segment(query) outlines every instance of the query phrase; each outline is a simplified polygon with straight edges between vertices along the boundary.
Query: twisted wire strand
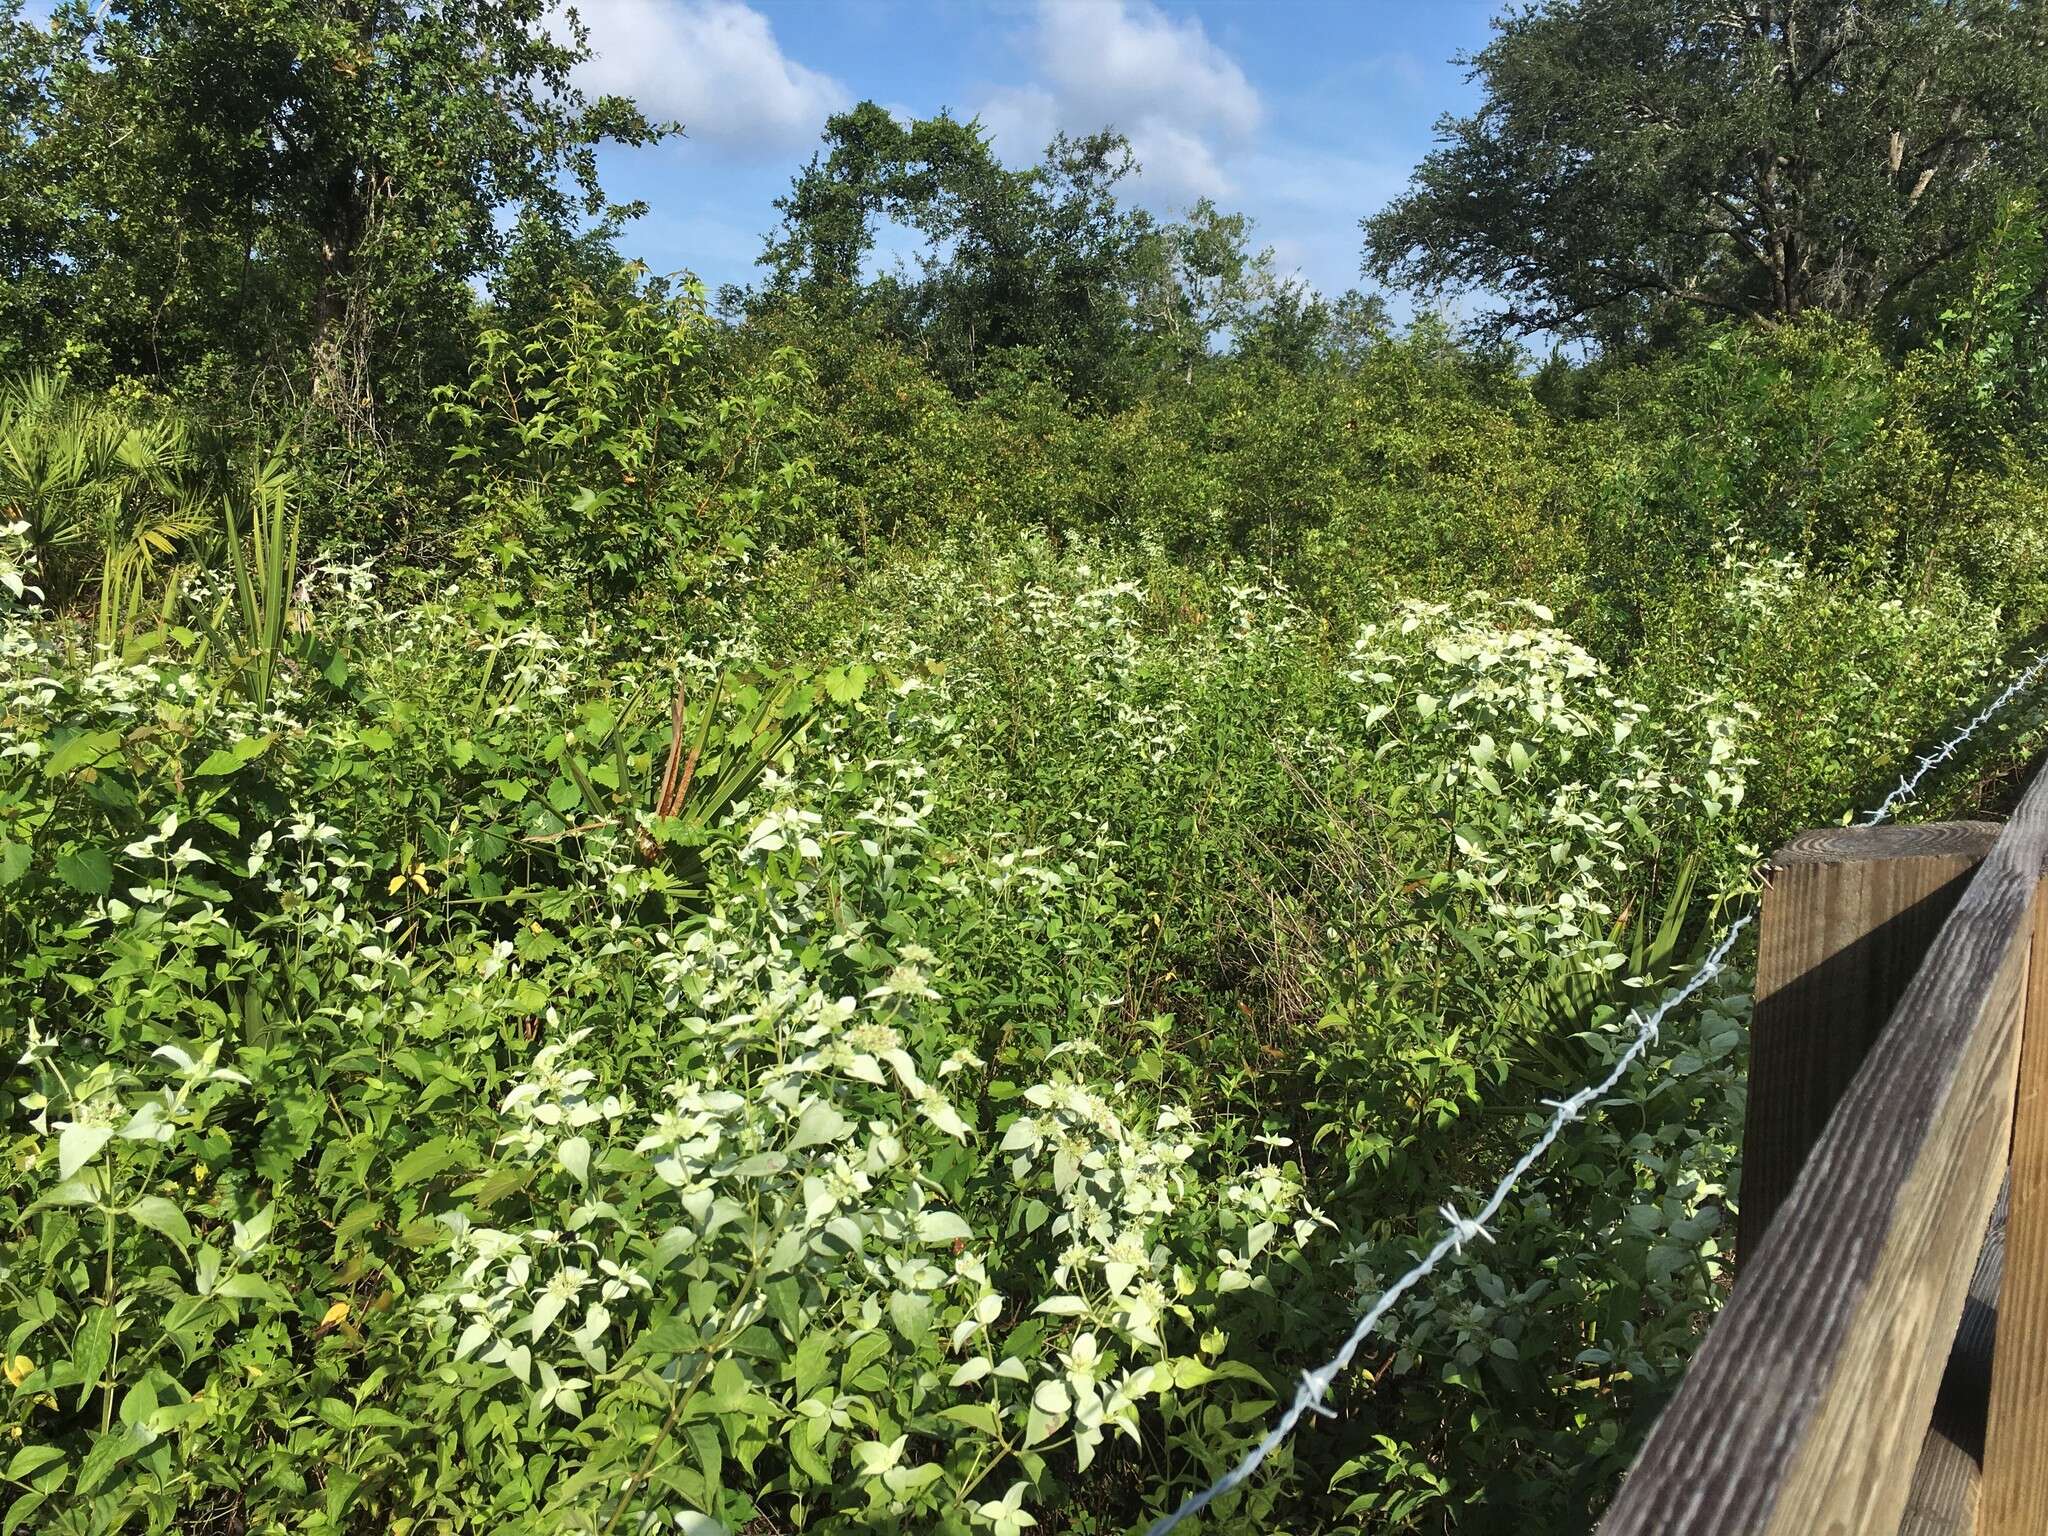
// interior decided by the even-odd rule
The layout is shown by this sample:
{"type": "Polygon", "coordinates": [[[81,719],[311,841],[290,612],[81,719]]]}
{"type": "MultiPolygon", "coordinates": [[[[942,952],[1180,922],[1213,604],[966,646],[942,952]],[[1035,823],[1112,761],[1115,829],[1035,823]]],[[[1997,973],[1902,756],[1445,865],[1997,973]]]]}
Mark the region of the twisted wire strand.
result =
{"type": "Polygon", "coordinates": [[[1958,732],[1929,754],[1919,759],[1914,769],[1902,777],[1877,808],[1866,815],[1865,825],[1883,823],[1897,806],[1914,797],[1921,782],[1934,768],[1947,761],[1980,729],[2037,681],[2048,666],[2048,651],[2043,651],[2008,684],[2006,688],[1958,732]]]}
{"type": "MultiPolygon", "coordinates": [[[[1485,1224],[1498,1214],[1522,1178],[1541,1159],[1567,1127],[1619,1084],[1631,1066],[1657,1040],[1663,1020],[1720,974],[1740,935],[1754,922],[1754,912],[1735,918],[1692,975],[1671,990],[1647,1013],[1634,1010],[1635,1036],[1604,1077],[1565,1099],[1541,1101],[1554,1112],[1544,1130],[1500,1180],[1484,1203],[1469,1217],[1461,1215],[1450,1202],[1439,1208],[1448,1229],[1416,1264],[1379,1294],[1329,1361],[1303,1373],[1292,1401],[1271,1429],[1229,1472],[1148,1527],[1147,1536],[1163,1536],[1247,1480],[1307,1415],[1337,1416],[1322,1403],[1339,1376],[1349,1367],[1357,1351],[1402,1295],[1430,1276],[1449,1256],[1475,1240],[1493,1241],[1485,1224]]],[[[1967,724],[1916,764],[1864,819],[1864,825],[1878,825],[1916,795],[1920,783],[2048,671],[2048,651],[2043,651],[1967,724]]]]}

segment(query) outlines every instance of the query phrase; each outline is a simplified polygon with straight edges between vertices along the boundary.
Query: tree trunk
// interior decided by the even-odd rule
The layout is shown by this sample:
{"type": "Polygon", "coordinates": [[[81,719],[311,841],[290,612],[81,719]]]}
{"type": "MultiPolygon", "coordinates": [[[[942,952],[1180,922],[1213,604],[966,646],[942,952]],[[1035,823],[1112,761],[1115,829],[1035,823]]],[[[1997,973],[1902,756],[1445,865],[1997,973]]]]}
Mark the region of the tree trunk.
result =
{"type": "MultiPolygon", "coordinates": [[[[355,288],[359,259],[370,221],[370,204],[376,192],[375,168],[363,164],[344,143],[336,142],[313,223],[319,245],[310,339],[310,398],[315,413],[335,422],[352,441],[368,419],[366,339],[355,288]]],[[[367,63],[378,34],[380,0],[343,0],[341,18],[351,26],[359,59],[350,61],[356,69],[367,63]]]]}
{"type": "Polygon", "coordinates": [[[330,180],[324,212],[316,227],[320,244],[317,280],[312,309],[310,405],[314,420],[332,425],[348,443],[374,434],[375,426],[368,353],[367,319],[356,286],[358,262],[368,221],[369,179],[352,166],[337,171],[330,180]]]}

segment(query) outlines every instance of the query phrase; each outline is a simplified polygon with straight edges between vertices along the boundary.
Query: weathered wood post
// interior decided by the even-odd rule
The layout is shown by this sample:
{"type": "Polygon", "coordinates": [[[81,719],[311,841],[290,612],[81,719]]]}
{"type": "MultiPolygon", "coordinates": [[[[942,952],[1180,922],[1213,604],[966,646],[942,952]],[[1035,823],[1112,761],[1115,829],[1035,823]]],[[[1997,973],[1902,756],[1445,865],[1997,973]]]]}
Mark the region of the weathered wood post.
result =
{"type": "MultiPolygon", "coordinates": [[[[1951,911],[1816,1140],[1796,1127],[1763,1156],[1799,1168],[1791,1190],[1757,1215],[1767,1230],[1745,1258],[1736,1284],[1600,1527],[1604,1536],[1891,1536],[1913,1503],[1914,1477],[2011,1150],[2024,1009],[2028,1000],[2037,895],[2048,854],[2048,774],[2039,774],[1951,911]]],[[[1875,970],[1880,946],[1907,929],[1844,922],[1833,939],[1811,944],[1809,972],[1849,979],[1875,970]]],[[[1802,1096],[1761,1084],[1759,1135],[1778,1092],[1797,1108],[1802,1096]]],[[[1785,1044],[1764,1021],[1763,1071],[1785,1044]]],[[[1773,901],[1799,902],[1796,886],[1773,901]]]]}
{"type": "MultiPolygon", "coordinates": [[[[1809,1152],[1959,898],[2002,829],[1992,822],[1837,828],[1805,833],[1775,855],[1761,915],[1737,1261],[1745,1264],[1796,1180],[1809,1152]]],[[[2001,1210],[1974,1272],[1963,1324],[1919,1459],[1899,1536],[1960,1536],[1975,1529],[1980,1494],[1985,1394],[2003,1255],[2001,1210]]]]}
{"type": "Polygon", "coordinates": [[[1810,1151],[1977,867],[1989,853],[2001,829],[1990,822],[1832,828],[1802,834],[1774,856],[1761,910],[1737,1252],[1738,1264],[1745,1264],[1796,1181],[1810,1151]]]}
{"type": "Polygon", "coordinates": [[[2023,1020],[2018,1081],[2015,1099],[2005,1266],[1998,1306],[1999,1326],[1994,1354],[1978,1523],[1982,1536],[2039,1536],[2048,1530],[2048,882],[2036,895],[2033,917],[2033,954],[2023,1020]]]}

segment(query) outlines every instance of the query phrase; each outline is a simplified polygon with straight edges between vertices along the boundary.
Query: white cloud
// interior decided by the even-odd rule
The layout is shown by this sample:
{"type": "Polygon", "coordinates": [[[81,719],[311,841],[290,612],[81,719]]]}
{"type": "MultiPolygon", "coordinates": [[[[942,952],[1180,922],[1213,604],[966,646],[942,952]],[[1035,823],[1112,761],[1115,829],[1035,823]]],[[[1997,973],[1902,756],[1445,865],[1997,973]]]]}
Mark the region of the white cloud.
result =
{"type": "Polygon", "coordinates": [[[1129,137],[1149,189],[1169,197],[1227,196],[1234,188],[1225,163],[1259,129],[1265,114],[1259,95],[1234,59],[1209,38],[1199,18],[1172,19],[1150,0],[1039,0],[1026,43],[1041,80],[996,91],[978,113],[1009,159],[1033,159],[1055,131],[1088,132],[1110,124],[1129,137]]]}
{"type": "Polygon", "coordinates": [[[975,115],[990,133],[999,152],[1014,164],[1033,161],[1062,125],[1061,103],[1052,93],[1039,85],[1005,87],[993,92],[975,115]]]}
{"type": "Polygon", "coordinates": [[[815,139],[829,114],[851,103],[852,96],[842,82],[784,56],[767,17],[738,0],[575,0],[575,7],[588,27],[595,56],[580,68],[576,79],[586,90],[630,95],[652,117],[681,120],[687,139],[733,149],[776,155],[815,139]]]}
{"type": "Polygon", "coordinates": [[[1236,62],[1208,38],[1199,18],[1174,21],[1149,0],[1040,0],[1037,28],[1040,62],[1047,76],[1068,100],[1084,111],[1156,119],[1184,128],[1201,124],[1241,137],[1255,130],[1264,114],[1257,94],[1236,62]]]}
{"type": "Polygon", "coordinates": [[[1191,197],[1227,197],[1238,189],[1235,180],[1226,172],[1218,150],[1195,130],[1156,118],[1142,118],[1128,132],[1133,154],[1141,168],[1140,180],[1161,191],[1191,197]]]}

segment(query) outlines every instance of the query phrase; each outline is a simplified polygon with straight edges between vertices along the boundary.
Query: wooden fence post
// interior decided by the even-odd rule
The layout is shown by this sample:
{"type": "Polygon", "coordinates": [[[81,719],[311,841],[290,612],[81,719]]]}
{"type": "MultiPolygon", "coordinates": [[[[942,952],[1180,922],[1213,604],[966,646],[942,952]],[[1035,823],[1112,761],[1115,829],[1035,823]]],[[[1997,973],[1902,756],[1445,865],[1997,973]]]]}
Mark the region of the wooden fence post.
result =
{"type": "Polygon", "coordinates": [[[2002,1189],[1972,1273],[1961,1320],[1918,1459],[1898,1536],[1977,1536],[1985,1430],[1998,1302],[2002,1278],[2007,1197],[2002,1189]]]}
{"type": "MultiPolygon", "coordinates": [[[[2037,776],[1928,950],[1771,1221],[1601,1525],[1602,1536],[1880,1536],[1897,1531],[1912,1499],[1914,1476],[1964,1312],[1973,1272],[2007,1169],[2039,883],[2048,857],[2048,774],[2037,776]]],[[[1857,940],[1811,946],[1814,972],[1870,973],[1884,924],[1857,940]]]]}
{"type": "Polygon", "coordinates": [[[2037,1536],[2048,1531],[2048,885],[2035,897],[2032,963],[2023,1018],[2019,1074],[2015,1103],[2006,1255],[1985,1442],[1979,1524],[1983,1536],[2037,1536]]]}
{"type": "Polygon", "coordinates": [[[2002,829],[1987,822],[1833,828],[1802,834],[1774,856],[1761,912],[1737,1251],[1738,1264],[1746,1264],[1794,1184],[1813,1146],[1978,865],[1989,853],[2002,829]]]}

